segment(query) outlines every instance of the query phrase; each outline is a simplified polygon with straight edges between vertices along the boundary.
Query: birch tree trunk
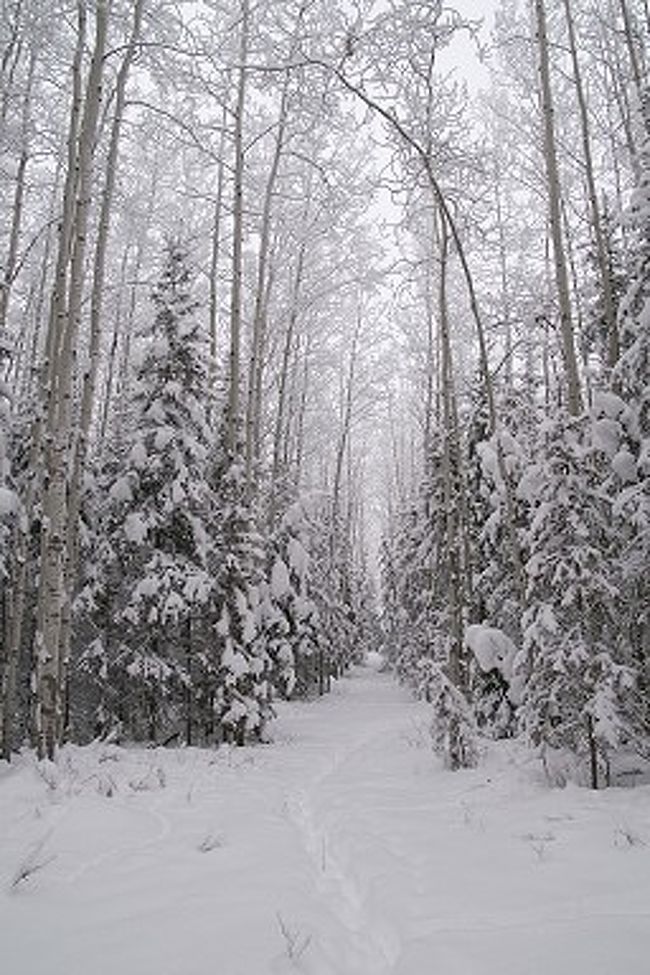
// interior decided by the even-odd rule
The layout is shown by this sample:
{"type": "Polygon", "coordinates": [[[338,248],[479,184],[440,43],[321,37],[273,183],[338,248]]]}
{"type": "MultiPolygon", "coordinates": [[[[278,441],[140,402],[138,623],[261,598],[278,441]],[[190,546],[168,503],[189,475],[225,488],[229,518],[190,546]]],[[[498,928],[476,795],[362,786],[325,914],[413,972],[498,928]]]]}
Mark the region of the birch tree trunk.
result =
{"type": "MultiPolygon", "coordinates": [[[[66,557],[68,506],[67,493],[71,446],[72,400],[76,347],[79,328],[89,208],[91,199],[92,159],[98,126],[108,19],[108,0],[97,0],[94,48],[88,75],[78,138],[74,139],[80,102],[74,99],[70,126],[73,175],[68,174],[66,190],[75,190],[64,202],[48,339],[50,385],[46,437],[41,568],[38,600],[36,720],[39,756],[52,759],[62,736],[64,715],[64,685],[67,662],[63,657],[61,639],[69,573],[66,557]]],[[[85,16],[84,2],[79,4],[80,36],[85,16]]]]}
{"type": "Polygon", "coordinates": [[[343,394],[343,400],[341,414],[341,425],[336,453],[332,492],[332,517],[331,550],[332,564],[334,564],[336,547],[338,542],[340,511],[340,501],[344,461],[351,432],[355,377],[357,364],[359,340],[362,322],[361,310],[359,310],[353,334],[347,373],[343,394]]]}
{"type": "MultiPolygon", "coordinates": [[[[285,442],[286,438],[285,433],[291,362],[299,316],[300,301],[302,293],[307,251],[307,240],[304,236],[299,246],[289,302],[289,312],[284,337],[278,383],[278,393],[274,424],[269,513],[269,524],[272,528],[278,514],[278,506],[287,475],[285,442]]],[[[307,221],[311,206],[311,193],[308,191],[303,212],[303,226],[307,226],[307,221]]]]}
{"type": "Polygon", "coordinates": [[[234,145],[233,218],[232,278],[231,293],[229,373],[227,428],[227,445],[232,455],[237,452],[240,405],[240,381],[243,263],[243,197],[244,153],[243,134],[246,97],[248,38],[249,32],[249,0],[241,0],[241,18],[237,94],[235,114],[234,145]]]}
{"type": "Polygon", "coordinates": [[[544,132],[544,154],[547,184],[549,213],[554,255],[555,278],[560,314],[560,325],[568,411],[573,416],[579,415],[582,409],[582,401],[573,327],[568,271],[563,239],[561,208],[561,191],[554,128],[554,111],[550,75],[546,14],[544,0],[535,0],[536,28],[541,89],[542,117],[544,132]]]}
{"type": "Polygon", "coordinates": [[[643,88],[643,78],[642,74],[639,54],[637,48],[636,40],[634,36],[632,20],[628,4],[628,0],[619,0],[619,8],[621,13],[623,24],[623,31],[634,82],[638,94],[641,95],[643,88]]]}
{"type": "Polygon", "coordinates": [[[443,485],[445,520],[445,557],[447,572],[451,640],[448,667],[448,676],[452,683],[460,689],[466,689],[466,676],[463,658],[464,632],[467,605],[465,575],[467,568],[466,507],[455,391],[453,362],[448,310],[447,283],[449,256],[449,229],[443,218],[440,229],[440,270],[438,300],[438,313],[441,343],[441,396],[443,412],[443,485]]]}
{"type": "Polygon", "coordinates": [[[619,359],[619,345],[609,260],[603,233],[602,220],[596,187],[592,154],[588,111],[579,59],[574,22],[570,0],[564,0],[564,6],[575,85],[579,111],[585,172],[592,231],[596,248],[596,254],[602,293],[604,316],[608,339],[608,357],[607,364],[612,370],[619,359]]]}
{"type": "Polygon", "coordinates": [[[124,327],[122,311],[122,295],[127,286],[127,265],[130,247],[126,247],[123,255],[118,304],[114,325],[102,405],[98,439],[100,448],[104,449],[109,428],[112,424],[111,408],[114,400],[113,387],[121,394],[119,398],[119,416],[118,425],[122,421],[128,400],[127,390],[130,355],[130,345],[136,311],[138,286],[145,253],[146,232],[151,223],[158,186],[158,173],[154,170],[151,180],[146,211],[140,236],[135,243],[135,256],[131,263],[129,271],[131,282],[129,289],[128,308],[124,327]]]}
{"type": "MultiPolygon", "coordinates": [[[[13,14],[13,19],[8,26],[6,41],[0,57],[0,143],[4,137],[4,127],[6,122],[15,73],[21,58],[23,46],[23,41],[21,31],[21,21],[23,5],[23,0],[18,0],[14,7],[13,14]]],[[[3,5],[3,16],[7,13],[3,5]]]]}
{"type": "Polygon", "coordinates": [[[266,327],[267,307],[267,281],[271,236],[271,210],[284,144],[287,120],[289,71],[285,75],[277,124],[277,130],[269,173],[266,183],[263,202],[260,231],[260,246],[258,258],[252,333],[248,375],[246,418],[246,444],[245,449],[247,489],[250,496],[259,450],[260,404],[258,394],[262,380],[264,335],[266,327]]]}
{"type": "MultiPolygon", "coordinates": [[[[86,11],[84,2],[77,4],[77,39],[72,65],[72,89],[70,115],[66,148],[66,175],[63,190],[63,200],[57,235],[58,248],[49,313],[44,362],[41,371],[39,392],[41,400],[31,431],[29,453],[29,479],[15,538],[9,608],[6,630],[6,665],[0,701],[0,730],[2,756],[8,758],[11,751],[16,669],[22,641],[27,592],[29,535],[36,500],[43,492],[43,486],[53,487],[47,481],[47,465],[52,447],[52,426],[54,414],[54,356],[59,344],[64,317],[68,259],[73,222],[77,179],[76,160],[77,142],[82,101],[82,70],[86,28],[86,11]]],[[[52,708],[54,704],[53,674],[57,673],[54,663],[48,659],[40,635],[44,629],[46,600],[38,598],[35,655],[36,689],[33,700],[33,725],[38,726],[43,709],[39,698],[51,692],[52,708]],[[52,673],[46,670],[42,686],[39,680],[42,656],[52,673]]],[[[56,545],[50,555],[53,574],[56,567],[56,545]]],[[[40,569],[40,587],[44,587],[45,567],[42,562],[40,569]]],[[[44,528],[41,534],[41,559],[43,555],[43,539],[48,525],[43,517],[44,528]]],[[[47,518],[47,508],[43,502],[43,514],[47,518]]],[[[45,284],[45,267],[40,281],[45,284]]],[[[44,702],[46,709],[50,704],[49,696],[44,702]]]]}
{"type": "Polygon", "coordinates": [[[424,445],[425,467],[428,473],[433,443],[435,388],[437,350],[436,346],[439,335],[434,328],[434,317],[431,273],[427,272],[425,298],[426,328],[426,356],[424,432],[423,437],[424,445]]]}
{"type": "MultiPolygon", "coordinates": [[[[264,349],[270,288],[269,259],[271,248],[272,205],[285,144],[289,110],[289,89],[291,78],[291,69],[287,67],[283,80],[271,162],[264,192],[260,230],[260,246],[258,258],[252,333],[248,375],[246,419],[246,470],[247,492],[251,494],[256,465],[259,459],[264,359],[264,349]]],[[[289,58],[292,62],[300,39],[300,30],[308,4],[303,1],[298,9],[290,46],[289,58]]]]}
{"type": "MultiPolygon", "coordinates": [[[[115,103],[106,162],[105,179],[101,199],[93,264],[93,274],[90,301],[90,324],[89,359],[82,383],[80,414],[75,437],[72,444],[73,462],[68,495],[67,527],[66,540],[68,576],[66,588],[66,601],[62,611],[60,642],[60,654],[65,670],[70,656],[71,622],[71,606],[78,561],[79,536],[82,484],[87,461],[88,441],[95,403],[103,320],[102,315],[105,276],[106,256],[117,171],[120,139],[125,107],[127,81],[139,39],[145,0],[135,0],[131,33],[117,76],[114,95],[115,103]]],[[[67,680],[64,672],[61,685],[66,688],[67,680]]],[[[84,268],[80,266],[77,273],[80,279],[84,268]]],[[[98,115],[93,124],[96,132],[98,115]]],[[[76,316],[80,316],[80,309],[75,309],[76,316]]],[[[88,223],[86,214],[83,223],[88,223]]],[[[75,334],[79,331],[75,325],[75,334]]],[[[86,232],[83,228],[84,240],[86,232]]]]}
{"type": "Polygon", "coordinates": [[[496,214],[499,238],[499,264],[502,314],[503,318],[505,373],[505,384],[507,390],[511,390],[513,385],[513,352],[511,308],[507,262],[507,254],[506,237],[503,214],[500,180],[500,174],[495,169],[494,180],[496,214]]]}
{"type": "Polygon", "coordinates": [[[219,316],[218,301],[218,278],[221,243],[223,201],[225,178],[225,138],[227,118],[227,105],[224,103],[217,175],[217,187],[213,215],[210,261],[209,296],[209,320],[210,354],[209,376],[210,394],[210,416],[213,412],[216,393],[218,342],[218,320],[219,316]]]}
{"type": "Polygon", "coordinates": [[[31,103],[32,89],[36,59],[35,50],[31,51],[27,75],[26,88],[23,100],[20,143],[21,149],[15,179],[15,186],[7,254],[4,263],[4,269],[0,285],[0,340],[5,333],[10,294],[16,271],[22,220],[27,168],[29,160],[29,132],[31,117],[31,103]]]}
{"type": "Polygon", "coordinates": [[[473,277],[458,228],[434,170],[430,141],[421,142],[411,134],[392,109],[386,108],[366,93],[364,89],[351,82],[340,69],[330,68],[343,86],[383,119],[420,161],[433,201],[449,231],[450,240],[454,245],[460,262],[469,301],[471,314],[475,325],[479,354],[479,367],[488,411],[490,434],[495,434],[495,447],[499,471],[505,491],[507,518],[507,531],[517,592],[523,606],[525,594],[522,560],[515,519],[515,503],[511,481],[506,467],[502,444],[499,435],[493,382],[490,368],[485,331],[480,310],[473,277]]]}

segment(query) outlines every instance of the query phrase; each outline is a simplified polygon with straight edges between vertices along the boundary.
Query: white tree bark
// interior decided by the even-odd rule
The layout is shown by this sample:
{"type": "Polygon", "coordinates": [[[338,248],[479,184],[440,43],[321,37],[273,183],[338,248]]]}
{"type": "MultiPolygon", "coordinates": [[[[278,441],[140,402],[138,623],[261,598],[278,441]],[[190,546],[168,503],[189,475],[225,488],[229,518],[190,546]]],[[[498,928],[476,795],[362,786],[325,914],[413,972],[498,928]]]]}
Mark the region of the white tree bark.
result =
{"type": "MultiPolygon", "coordinates": [[[[98,127],[108,20],[108,0],[97,0],[94,48],[87,79],[82,117],[76,137],[80,100],[74,98],[70,127],[71,143],[68,156],[72,158],[73,175],[68,174],[61,230],[48,339],[50,385],[46,437],[41,567],[38,601],[38,627],[36,639],[37,680],[36,685],[37,703],[36,716],[39,756],[52,758],[62,737],[64,717],[64,682],[67,663],[62,654],[61,631],[67,599],[66,539],[68,508],[67,490],[71,448],[72,400],[76,345],[79,327],[89,207],[91,198],[92,158],[98,127]]],[[[80,37],[85,16],[84,2],[79,5],[80,37]]]]}
{"type": "Polygon", "coordinates": [[[25,93],[23,97],[20,144],[21,148],[15,178],[15,185],[8,248],[4,263],[2,278],[0,282],[0,340],[5,333],[10,294],[16,272],[20,237],[23,215],[27,168],[29,160],[29,133],[31,118],[31,110],[32,90],[36,60],[36,52],[32,48],[28,67],[25,93]]]}
{"type": "Polygon", "coordinates": [[[570,0],[564,0],[564,5],[579,113],[589,208],[594,239],[602,293],[603,309],[608,338],[608,367],[613,370],[619,358],[619,344],[611,276],[607,251],[603,234],[602,220],[596,186],[592,153],[588,110],[582,78],[573,16],[570,0]]]}
{"type": "MultiPolygon", "coordinates": [[[[82,382],[80,414],[72,444],[73,462],[68,495],[66,546],[67,575],[66,602],[62,614],[60,654],[65,667],[69,658],[71,630],[71,603],[77,571],[82,483],[86,465],[89,436],[95,404],[103,321],[102,314],[104,291],[106,256],[118,163],[119,146],[125,107],[127,82],[139,39],[145,0],[135,0],[131,32],[117,76],[114,94],[115,104],[107,153],[104,183],[100,206],[93,264],[93,272],[90,302],[90,334],[88,363],[82,382]]],[[[81,266],[76,273],[80,279],[84,271],[81,266]]],[[[97,128],[98,115],[92,124],[97,128]]],[[[82,217],[87,224],[87,213],[82,217]]],[[[65,687],[65,677],[61,680],[65,687]]],[[[74,330],[78,335],[78,326],[74,330]]]]}
{"type": "Polygon", "coordinates": [[[568,410],[574,416],[579,415],[582,409],[582,401],[573,327],[569,281],[563,236],[561,208],[561,190],[554,129],[554,112],[550,73],[546,15],[544,0],[535,0],[536,26],[539,61],[544,139],[544,155],[546,171],[550,223],[553,245],[556,288],[560,313],[560,324],[568,410]]]}
{"type": "Polygon", "coordinates": [[[246,98],[248,44],[249,36],[249,0],[241,0],[241,15],[239,57],[234,137],[233,221],[232,275],[231,294],[229,373],[227,426],[227,442],[230,452],[234,455],[238,448],[238,432],[240,417],[240,392],[243,262],[243,215],[244,143],[243,139],[246,98]]]}

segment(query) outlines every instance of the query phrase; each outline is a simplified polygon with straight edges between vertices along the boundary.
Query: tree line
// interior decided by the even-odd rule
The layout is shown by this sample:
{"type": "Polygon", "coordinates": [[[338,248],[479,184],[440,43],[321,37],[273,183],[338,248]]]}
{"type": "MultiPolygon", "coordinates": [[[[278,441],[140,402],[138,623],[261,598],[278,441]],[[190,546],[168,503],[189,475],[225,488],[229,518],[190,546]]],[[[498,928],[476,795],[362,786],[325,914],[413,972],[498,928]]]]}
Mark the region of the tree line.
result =
{"type": "Polygon", "coordinates": [[[241,743],[263,737],[275,695],[324,693],[332,676],[348,665],[373,626],[371,587],[360,547],[358,474],[349,457],[355,354],[346,348],[347,317],[362,320],[370,241],[361,205],[369,175],[360,158],[339,159],[344,124],[328,85],[312,96],[296,61],[298,48],[322,36],[324,14],[308,2],[279,4],[267,12],[248,3],[206,3],[187,13],[163,2],[47,4],[18,0],[3,15],[2,136],[8,162],[2,176],[5,223],[0,333],[4,350],[1,543],[3,653],[0,725],[4,757],[26,740],[50,759],[63,741],[113,735],[137,740],[241,743]]]}
{"type": "Polygon", "coordinates": [[[467,142],[463,164],[473,170],[443,198],[428,171],[451,151],[448,142],[437,143],[427,119],[439,112],[437,90],[425,68],[435,60],[431,48],[409,62],[420,94],[399,118],[387,110],[394,133],[422,176],[411,206],[411,235],[415,240],[412,291],[420,319],[435,322],[422,349],[418,391],[423,404],[417,471],[395,507],[384,542],[384,589],[390,653],[400,674],[435,705],[434,738],[452,768],[477,761],[477,734],[521,735],[546,756],[573,755],[558,775],[579,774],[595,788],[614,779],[620,755],[648,757],[650,655],[648,476],[650,341],[648,255],[650,109],[645,42],[649,24],[646,4],[574,5],[539,1],[529,4],[502,3],[495,23],[491,87],[482,97],[482,143],[467,142]],[[469,355],[452,332],[468,334],[471,322],[475,355],[469,355]]]}
{"type": "Polygon", "coordinates": [[[314,0],[205,0],[186,9],[158,0],[40,3],[12,0],[3,19],[0,139],[3,145],[0,311],[0,577],[2,581],[2,749],[5,756],[27,739],[50,758],[62,741],[118,733],[137,740],[246,741],[264,736],[274,697],[323,692],[329,677],[379,640],[399,674],[434,704],[434,739],[453,768],[476,760],[477,733],[522,734],[537,747],[568,750],[584,763],[593,786],[607,780],[619,752],[648,752],[648,251],[650,106],[645,41],[650,24],[646,0],[609,0],[575,9],[567,0],[500,0],[490,41],[480,25],[438,2],[341,4],[314,0]],[[461,40],[473,45],[489,66],[491,85],[473,97],[453,64],[461,40]],[[385,509],[379,595],[373,572],[374,503],[381,492],[385,509]]]}

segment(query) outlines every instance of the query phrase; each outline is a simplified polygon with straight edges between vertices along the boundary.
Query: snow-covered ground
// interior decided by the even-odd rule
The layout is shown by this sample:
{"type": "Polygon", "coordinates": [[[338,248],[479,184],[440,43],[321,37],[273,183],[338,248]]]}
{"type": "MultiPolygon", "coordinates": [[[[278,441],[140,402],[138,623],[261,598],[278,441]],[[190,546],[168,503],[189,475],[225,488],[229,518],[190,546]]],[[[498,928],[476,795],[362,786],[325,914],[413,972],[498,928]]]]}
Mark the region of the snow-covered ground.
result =
{"type": "Polygon", "coordinates": [[[480,769],[451,773],[443,770],[427,744],[427,709],[373,668],[362,668],[320,702],[283,706],[272,746],[217,751],[122,749],[112,746],[65,749],[57,766],[38,767],[30,757],[0,768],[0,969],[10,975],[405,975],[644,975],[650,972],[650,786],[593,793],[573,786],[549,790],[538,762],[509,742],[492,746],[480,769]]]}

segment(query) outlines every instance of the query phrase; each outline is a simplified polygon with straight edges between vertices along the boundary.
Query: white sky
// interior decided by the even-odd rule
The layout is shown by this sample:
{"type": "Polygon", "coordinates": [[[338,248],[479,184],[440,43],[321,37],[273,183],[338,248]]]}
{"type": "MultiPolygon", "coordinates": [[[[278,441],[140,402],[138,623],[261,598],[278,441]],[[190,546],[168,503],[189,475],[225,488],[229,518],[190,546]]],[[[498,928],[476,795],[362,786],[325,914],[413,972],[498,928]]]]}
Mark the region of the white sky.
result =
{"type": "MultiPolygon", "coordinates": [[[[488,83],[488,71],[486,66],[479,61],[476,44],[465,33],[457,35],[446,52],[440,58],[441,63],[447,63],[450,68],[456,68],[460,74],[465,77],[471,90],[477,90],[488,83]]],[[[498,0],[454,0],[451,6],[467,19],[478,20],[482,19],[484,23],[481,29],[481,42],[485,46],[489,43],[491,30],[494,22],[494,14],[498,4],[498,0]]]]}

